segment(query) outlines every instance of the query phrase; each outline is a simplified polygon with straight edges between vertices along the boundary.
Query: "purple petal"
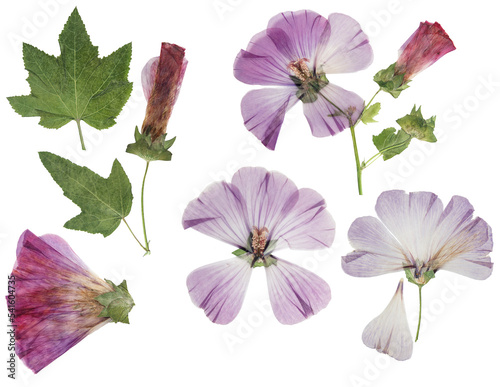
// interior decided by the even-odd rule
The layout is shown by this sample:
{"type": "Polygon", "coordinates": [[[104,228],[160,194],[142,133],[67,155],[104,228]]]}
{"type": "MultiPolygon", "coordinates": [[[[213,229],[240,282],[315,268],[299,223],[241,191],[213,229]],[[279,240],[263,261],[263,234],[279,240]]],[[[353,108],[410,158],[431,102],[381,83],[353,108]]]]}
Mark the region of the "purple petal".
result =
{"type": "Polygon", "coordinates": [[[354,93],[332,84],[328,84],[318,93],[318,99],[314,102],[303,104],[304,113],[309,123],[313,135],[317,137],[323,137],[339,133],[357,121],[364,108],[364,103],[363,99],[354,93]],[[322,96],[323,94],[329,101],[322,96]]]}
{"type": "MultiPolygon", "coordinates": [[[[275,33],[279,30],[283,31],[289,42],[286,48],[284,46],[280,51],[288,54],[289,61],[305,58],[311,60],[315,57],[318,44],[330,36],[330,26],[327,19],[316,13],[308,10],[303,10],[295,12],[286,12],[278,14],[271,19],[268,24],[268,30],[275,33]]],[[[276,44],[285,40],[281,36],[280,39],[275,39],[276,44]]]]}
{"type": "Polygon", "coordinates": [[[349,275],[357,277],[370,277],[402,270],[405,265],[410,265],[413,263],[406,258],[406,254],[403,248],[395,238],[391,235],[383,224],[377,219],[373,217],[362,217],[355,220],[350,227],[348,234],[350,245],[356,250],[342,257],[342,268],[349,275]]]}
{"type": "Polygon", "coordinates": [[[322,42],[318,49],[316,63],[317,67],[323,72],[328,73],[346,73],[358,71],[366,68],[373,62],[373,52],[368,40],[367,36],[361,29],[360,24],[350,17],[344,14],[334,13],[329,16],[329,23],[331,27],[331,33],[329,39],[322,42]]]}
{"type": "Polygon", "coordinates": [[[283,324],[295,324],[304,320],[317,313],[328,305],[331,298],[331,293],[329,285],[322,279],[313,273],[305,269],[284,260],[278,259],[276,263],[266,267],[266,272],[268,287],[272,308],[275,315],[279,322],[283,324]]]}
{"type": "Polygon", "coordinates": [[[157,70],[160,57],[158,56],[150,59],[143,68],[141,74],[141,78],[143,90],[146,100],[148,101],[151,95],[153,88],[157,70]]]}
{"type": "Polygon", "coordinates": [[[187,279],[187,286],[191,299],[196,306],[202,308],[207,316],[212,322],[220,324],[227,324],[234,320],[241,308],[249,282],[251,273],[251,266],[247,260],[238,257],[204,266],[190,273],[187,279]]]}
{"type": "Polygon", "coordinates": [[[113,290],[110,285],[92,274],[66,243],[59,236],[47,235],[39,238],[27,230],[21,236],[17,250],[17,259],[13,272],[16,279],[16,302],[15,306],[16,342],[16,353],[33,372],[37,373],[88,335],[111,320],[98,317],[103,307],[93,298],[99,295],[113,290]]]}
{"type": "Polygon", "coordinates": [[[184,229],[191,227],[198,231],[237,247],[246,247],[248,238],[250,234],[252,225],[249,225],[245,200],[237,187],[231,184],[224,182],[216,182],[207,187],[199,197],[190,202],[184,212],[182,221],[184,229]]]}
{"type": "Polygon", "coordinates": [[[486,279],[491,275],[493,265],[489,256],[493,246],[491,229],[485,221],[479,218],[472,219],[474,209],[467,199],[459,196],[454,196],[450,201],[439,219],[437,227],[433,235],[432,247],[433,255],[431,259],[431,268],[448,270],[475,279],[486,279]]]}
{"type": "Polygon", "coordinates": [[[289,87],[253,90],[247,93],[243,98],[241,104],[241,109],[245,127],[251,132],[269,149],[274,150],[279,133],[284,119],[285,113],[299,100],[296,96],[297,89],[294,85],[289,87]]]}
{"type": "Polygon", "coordinates": [[[411,357],[413,348],[413,341],[409,328],[403,300],[403,280],[401,279],[397,288],[396,292],[391,301],[382,313],[368,324],[364,330],[362,335],[362,339],[365,345],[375,349],[379,352],[384,353],[400,361],[409,359],[411,357]]]}
{"type": "Polygon", "coordinates": [[[406,194],[404,191],[395,190],[383,192],[379,197],[375,208],[378,215],[381,220],[388,229],[396,238],[408,253],[407,259],[415,263],[418,260],[423,263],[427,262],[433,254],[431,243],[438,222],[443,210],[443,206],[441,201],[435,194],[428,192],[417,192],[406,194]]]}

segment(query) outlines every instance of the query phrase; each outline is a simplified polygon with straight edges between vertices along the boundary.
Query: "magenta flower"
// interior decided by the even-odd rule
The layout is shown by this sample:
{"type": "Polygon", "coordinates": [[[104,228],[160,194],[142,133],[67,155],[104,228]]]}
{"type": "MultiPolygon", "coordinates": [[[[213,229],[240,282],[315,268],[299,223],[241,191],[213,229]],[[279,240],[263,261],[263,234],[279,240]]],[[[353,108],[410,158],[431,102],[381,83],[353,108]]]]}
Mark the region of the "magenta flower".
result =
{"type": "Polygon", "coordinates": [[[283,324],[295,324],[317,313],[329,303],[331,297],[329,285],[318,276],[296,265],[275,256],[274,252],[285,247],[296,249],[316,249],[329,247],[333,242],[335,231],[335,222],[327,211],[324,199],[315,191],[307,188],[297,189],[294,183],[278,172],[269,172],[262,168],[242,168],[233,177],[231,183],[221,182],[213,183],[196,199],[189,203],[183,215],[183,225],[185,229],[191,227],[203,233],[230,244],[238,249],[234,253],[236,257],[202,267],[192,272],[187,279],[187,286],[193,303],[204,310],[208,318],[215,323],[226,324],[232,321],[240,311],[253,267],[265,266],[271,305],[276,318],[283,324]]]}
{"type": "Polygon", "coordinates": [[[186,68],[188,63],[184,56],[185,49],[174,44],[166,43],[162,43],[161,52],[159,57],[155,57],[149,60],[142,70],[142,84],[144,93],[148,103],[146,113],[141,132],[144,134],[150,134],[153,142],[159,137],[166,132],[166,127],[181,87],[186,68]]]}
{"type": "Polygon", "coordinates": [[[278,86],[279,87],[254,90],[247,93],[240,104],[245,126],[268,148],[274,150],[284,117],[285,113],[300,100],[313,135],[317,137],[323,137],[336,134],[355,123],[364,109],[364,100],[356,94],[330,83],[324,74],[354,72],[368,67],[374,57],[367,38],[356,21],[348,16],[336,13],[330,15],[328,20],[316,13],[306,10],[295,12],[286,12],[277,15],[270,20],[267,29],[259,33],[252,38],[246,50],[241,50],[234,63],[234,74],[237,79],[250,85],[278,86]]]}
{"type": "Polygon", "coordinates": [[[417,74],[433,64],[444,55],[456,49],[452,41],[438,22],[432,24],[426,21],[425,23],[420,23],[419,27],[403,45],[399,51],[399,57],[396,63],[395,70],[395,75],[404,74],[404,83],[411,79],[417,74]]]}
{"type": "Polygon", "coordinates": [[[45,235],[39,238],[28,230],[21,235],[17,249],[17,259],[12,273],[15,283],[15,299],[7,298],[8,311],[14,316],[16,354],[33,372],[37,373],[91,333],[111,321],[128,323],[128,313],[134,305],[124,281],[117,287],[110,281],[105,281],[96,276],[73,251],[63,239],[55,235],[45,235]]]}
{"type": "MultiPolygon", "coordinates": [[[[408,280],[419,287],[420,313],[422,304],[421,289],[441,270],[448,270],[475,279],[482,280],[488,278],[492,272],[493,264],[489,255],[493,246],[491,227],[482,218],[473,218],[474,209],[467,199],[455,195],[444,209],[441,201],[435,194],[428,192],[418,192],[407,194],[402,190],[384,191],[379,197],[375,208],[379,219],[369,216],[356,219],[349,229],[348,238],[354,250],[342,258],[342,268],[347,274],[357,277],[368,277],[400,271],[405,271],[408,280]]],[[[420,317],[416,338],[418,339],[420,324],[420,317]]]]}

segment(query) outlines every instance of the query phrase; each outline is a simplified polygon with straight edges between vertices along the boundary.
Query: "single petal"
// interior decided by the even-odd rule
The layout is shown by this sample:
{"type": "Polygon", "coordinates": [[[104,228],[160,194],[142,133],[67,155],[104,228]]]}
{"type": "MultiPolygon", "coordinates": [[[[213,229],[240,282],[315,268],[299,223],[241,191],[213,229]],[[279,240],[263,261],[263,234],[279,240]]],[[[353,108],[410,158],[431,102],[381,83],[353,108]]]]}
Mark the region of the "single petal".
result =
{"type": "Polygon", "coordinates": [[[268,287],[272,308],[275,315],[279,322],[283,324],[295,324],[304,320],[317,313],[328,305],[331,298],[331,293],[329,285],[322,279],[315,274],[303,268],[281,259],[277,259],[276,263],[265,268],[266,272],[268,287]]]}
{"type": "Polygon", "coordinates": [[[149,100],[153,88],[159,61],[159,56],[150,59],[143,68],[141,74],[141,79],[143,90],[146,100],[149,100]]]}
{"type": "Polygon", "coordinates": [[[330,83],[321,89],[315,102],[303,103],[304,113],[308,121],[313,135],[317,137],[323,137],[337,134],[353,124],[357,121],[364,108],[364,100],[355,93],[346,90],[330,83]]]}
{"type": "Polygon", "coordinates": [[[412,265],[412,262],[407,259],[406,254],[403,248],[395,238],[390,234],[385,226],[376,218],[368,216],[356,219],[352,224],[348,232],[348,238],[351,246],[356,250],[342,257],[342,268],[349,275],[357,277],[369,277],[403,270],[406,265],[412,265]]]}
{"type": "Polygon", "coordinates": [[[375,208],[379,218],[405,249],[408,255],[407,258],[411,263],[427,263],[433,254],[431,241],[441,215],[443,211],[443,206],[441,200],[434,194],[430,192],[414,192],[407,195],[404,191],[396,190],[383,192],[379,197],[375,208]]]}
{"type": "Polygon", "coordinates": [[[431,266],[432,270],[444,269],[476,279],[486,279],[491,275],[493,264],[489,255],[493,246],[491,227],[481,218],[472,219],[474,209],[467,199],[459,196],[454,196],[450,201],[439,219],[437,227],[433,235],[432,247],[433,255],[431,259],[431,266]]]}
{"type": "Polygon", "coordinates": [[[251,275],[251,266],[247,260],[237,257],[207,265],[197,269],[190,273],[187,279],[187,286],[191,299],[196,306],[202,308],[207,316],[212,322],[220,324],[227,324],[234,320],[241,308],[251,275]]]}
{"type": "Polygon", "coordinates": [[[252,133],[269,149],[274,150],[276,145],[277,140],[284,118],[285,114],[298,100],[296,95],[297,89],[294,85],[289,87],[261,89],[248,92],[243,98],[241,104],[241,110],[245,127],[252,133]]]}
{"type": "Polygon", "coordinates": [[[190,202],[184,212],[182,221],[184,229],[191,227],[198,231],[237,247],[245,249],[252,225],[249,225],[247,208],[245,201],[237,187],[231,184],[224,182],[216,182],[207,187],[199,197],[190,202]]]}
{"type": "MultiPolygon", "coordinates": [[[[286,53],[290,61],[305,58],[311,61],[315,56],[317,48],[320,42],[328,38],[330,34],[330,26],[327,19],[316,13],[308,10],[300,10],[302,11],[280,13],[272,18],[268,24],[268,30],[275,33],[279,30],[283,31],[289,42],[287,45],[280,48],[280,52],[286,53]]],[[[276,36],[274,40],[277,45],[282,44],[286,40],[281,36],[276,36]]]]}
{"type": "Polygon", "coordinates": [[[338,13],[334,13],[329,16],[329,23],[331,27],[331,31],[329,39],[323,41],[317,51],[316,58],[316,65],[320,71],[328,74],[333,73],[346,73],[358,71],[366,68],[373,62],[373,52],[367,36],[362,30],[358,22],[346,15],[338,13]]]}
{"type": "Polygon", "coordinates": [[[395,294],[388,305],[382,313],[368,324],[364,330],[362,336],[363,343],[367,346],[375,349],[379,352],[384,353],[400,361],[409,359],[411,357],[413,348],[413,340],[409,328],[404,305],[403,296],[403,279],[401,279],[398,286],[395,294]]]}

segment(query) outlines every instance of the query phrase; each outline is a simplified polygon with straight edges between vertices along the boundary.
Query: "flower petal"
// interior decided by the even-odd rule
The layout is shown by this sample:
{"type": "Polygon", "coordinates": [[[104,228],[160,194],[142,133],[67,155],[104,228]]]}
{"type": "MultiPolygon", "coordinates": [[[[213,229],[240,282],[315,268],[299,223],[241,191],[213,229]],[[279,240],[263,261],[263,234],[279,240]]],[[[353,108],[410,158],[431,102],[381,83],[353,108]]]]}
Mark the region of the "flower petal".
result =
{"type": "Polygon", "coordinates": [[[274,150],[276,143],[284,118],[285,114],[298,100],[296,95],[297,89],[294,85],[289,87],[262,89],[249,91],[243,98],[241,104],[241,109],[245,127],[251,132],[269,149],[274,150]]]}
{"type": "Polygon", "coordinates": [[[187,282],[187,286],[191,299],[196,306],[202,308],[207,316],[212,322],[220,324],[227,324],[234,320],[241,308],[251,275],[251,266],[247,260],[238,257],[204,266],[195,270],[188,275],[187,282]]]}
{"type": "Polygon", "coordinates": [[[317,100],[313,102],[303,104],[304,113],[308,121],[313,135],[317,137],[323,137],[339,133],[350,126],[349,116],[353,125],[356,122],[364,108],[364,100],[355,93],[346,90],[330,83],[321,89],[320,93],[317,100]],[[324,95],[329,101],[321,96],[324,95]]]}
{"type": "Polygon", "coordinates": [[[317,313],[328,305],[331,298],[331,293],[329,285],[322,279],[315,274],[303,268],[281,259],[277,259],[277,263],[266,267],[266,272],[268,287],[272,308],[275,315],[279,322],[283,324],[295,324],[304,320],[317,313]]]}
{"type": "Polygon", "coordinates": [[[434,194],[430,192],[413,192],[407,195],[404,191],[398,190],[383,192],[379,197],[375,208],[379,218],[405,249],[408,255],[407,259],[414,264],[417,260],[422,263],[426,262],[432,257],[433,253],[431,244],[432,238],[443,210],[443,206],[441,200],[434,194]]]}
{"type": "Polygon", "coordinates": [[[411,357],[413,348],[413,340],[409,328],[403,300],[403,279],[401,279],[397,288],[396,292],[391,301],[382,313],[368,324],[364,330],[362,336],[363,343],[367,346],[375,349],[379,352],[384,353],[400,361],[409,359],[411,357]]]}
{"type": "Polygon", "coordinates": [[[352,224],[348,232],[348,236],[350,244],[356,250],[342,257],[342,268],[349,275],[357,277],[369,277],[393,272],[403,270],[404,266],[412,263],[405,258],[405,252],[403,248],[395,238],[390,234],[385,226],[376,218],[368,216],[356,219],[352,224]]]}
{"type": "Polygon", "coordinates": [[[143,68],[141,74],[141,78],[143,90],[146,100],[148,101],[151,95],[153,88],[157,70],[160,57],[158,56],[150,59],[143,68]]]}
{"type": "Polygon", "coordinates": [[[248,221],[246,203],[238,188],[231,184],[224,182],[216,182],[207,187],[200,196],[189,203],[184,212],[182,221],[184,229],[191,227],[198,231],[237,247],[245,248],[247,244],[247,240],[250,234],[251,228],[248,221]]]}
{"type": "Polygon", "coordinates": [[[316,56],[316,64],[319,70],[328,74],[333,73],[346,73],[358,71],[366,68],[373,62],[373,52],[367,36],[362,30],[358,22],[346,15],[338,13],[334,13],[329,16],[329,23],[331,27],[331,33],[328,40],[324,40],[318,49],[316,56]]]}
{"type": "Polygon", "coordinates": [[[433,235],[432,249],[435,253],[431,259],[433,270],[443,269],[467,276],[474,279],[486,279],[491,275],[493,264],[488,254],[492,251],[493,243],[491,229],[487,223],[481,218],[472,219],[474,209],[467,199],[459,196],[454,196],[450,201],[440,217],[437,227],[433,235]]]}

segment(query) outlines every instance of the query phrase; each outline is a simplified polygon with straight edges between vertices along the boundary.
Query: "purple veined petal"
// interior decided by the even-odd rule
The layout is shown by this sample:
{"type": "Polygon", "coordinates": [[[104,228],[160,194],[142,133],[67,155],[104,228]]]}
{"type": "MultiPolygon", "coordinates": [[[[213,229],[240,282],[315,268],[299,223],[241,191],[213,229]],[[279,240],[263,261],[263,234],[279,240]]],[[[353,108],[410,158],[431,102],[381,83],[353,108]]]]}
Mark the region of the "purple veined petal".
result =
{"type": "Polygon", "coordinates": [[[474,209],[467,199],[459,196],[454,196],[450,201],[439,219],[437,227],[433,235],[432,246],[433,255],[431,259],[431,267],[435,270],[441,269],[451,271],[475,279],[486,279],[491,275],[493,264],[489,255],[492,250],[493,245],[491,229],[487,223],[481,218],[472,219],[474,209]]]}
{"type": "Polygon", "coordinates": [[[289,325],[298,323],[316,314],[327,306],[331,298],[331,293],[329,285],[317,275],[305,269],[284,260],[276,258],[277,263],[266,267],[266,274],[270,299],[273,311],[276,317],[280,323],[289,325]]]}
{"type": "Polygon", "coordinates": [[[273,230],[273,239],[278,240],[275,250],[279,249],[285,243],[290,249],[299,249],[310,250],[314,249],[327,248],[332,245],[335,235],[335,222],[332,216],[326,209],[326,203],[322,196],[314,190],[306,188],[302,188],[295,193],[298,197],[295,203],[293,207],[287,210],[287,215],[281,222],[277,224],[273,230]]]}
{"type": "Polygon", "coordinates": [[[205,234],[237,247],[246,247],[248,238],[250,234],[252,225],[249,224],[247,208],[245,201],[239,189],[235,185],[224,182],[217,182],[208,186],[199,197],[191,201],[186,208],[184,212],[182,222],[184,229],[192,228],[205,234]]]}
{"type": "Polygon", "coordinates": [[[315,61],[319,71],[329,74],[332,73],[344,73],[355,72],[366,68],[373,62],[373,52],[367,36],[362,30],[358,22],[346,15],[338,13],[334,13],[329,16],[329,23],[331,27],[331,33],[328,39],[323,41],[318,48],[315,61]]]}
{"type": "Polygon", "coordinates": [[[296,95],[297,89],[294,85],[289,87],[260,89],[248,92],[243,98],[241,104],[241,110],[245,127],[261,141],[263,145],[274,151],[277,140],[284,118],[286,112],[299,101],[296,95]]]}
{"type": "MultiPolygon", "coordinates": [[[[282,30],[289,41],[287,47],[280,50],[290,56],[289,61],[305,58],[312,62],[315,56],[317,48],[320,42],[325,39],[330,35],[330,26],[327,19],[317,13],[307,10],[301,10],[301,11],[281,13],[273,17],[268,24],[268,30],[273,31],[282,30]]],[[[284,40],[282,37],[278,40],[276,36],[275,42],[279,42],[284,40]]]]}
{"type": "Polygon", "coordinates": [[[241,308],[246,292],[250,278],[252,269],[248,261],[240,257],[237,257],[207,265],[197,269],[190,273],[187,279],[187,286],[191,299],[196,306],[202,308],[207,316],[212,322],[220,324],[227,324],[234,320],[241,308]]]}
{"type": "Polygon", "coordinates": [[[352,224],[348,232],[348,238],[351,245],[355,250],[347,255],[342,257],[342,268],[349,275],[357,277],[369,277],[404,270],[404,266],[415,264],[409,260],[403,248],[399,243],[389,232],[383,224],[376,218],[368,216],[356,219],[352,224]]]}
{"type": "Polygon", "coordinates": [[[157,70],[160,57],[158,55],[157,57],[151,58],[142,69],[141,76],[142,85],[144,94],[147,101],[149,100],[153,88],[157,70]]]}
{"type": "Polygon", "coordinates": [[[322,88],[316,101],[311,103],[304,103],[303,106],[304,113],[309,123],[312,134],[316,137],[323,137],[337,134],[351,126],[347,116],[350,116],[352,124],[356,122],[364,108],[364,100],[355,93],[346,90],[331,83],[322,88]],[[327,101],[324,96],[336,106],[327,101]],[[343,114],[337,109],[342,109],[343,114]]]}
{"type": "Polygon", "coordinates": [[[403,279],[401,279],[398,286],[395,294],[388,305],[382,313],[368,324],[364,330],[362,336],[363,343],[370,348],[374,348],[379,352],[384,353],[400,361],[406,360],[411,357],[413,348],[413,340],[409,328],[404,305],[403,296],[403,279]]]}
{"type": "Polygon", "coordinates": [[[385,191],[379,196],[375,208],[379,218],[405,249],[411,256],[408,259],[425,263],[432,257],[433,253],[431,244],[432,238],[443,210],[443,206],[441,200],[434,194],[430,192],[413,192],[408,194],[400,190],[385,191]]]}

